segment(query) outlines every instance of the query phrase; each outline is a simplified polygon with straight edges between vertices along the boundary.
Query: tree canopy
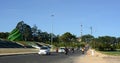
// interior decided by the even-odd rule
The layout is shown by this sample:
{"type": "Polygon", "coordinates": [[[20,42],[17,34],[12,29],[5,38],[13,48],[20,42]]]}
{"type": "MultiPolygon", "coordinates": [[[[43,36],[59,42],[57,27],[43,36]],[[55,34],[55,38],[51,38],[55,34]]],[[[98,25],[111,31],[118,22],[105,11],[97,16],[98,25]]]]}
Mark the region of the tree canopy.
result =
{"type": "MultiPolygon", "coordinates": [[[[75,35],[70,33],[71,32],[66,32],[60,36],[61,35],[56,35],[52,33],[49,33],[45,31],[44,32],[39,29],[38,28],[35,24],[32,28],[30,25],[29,25],[25,23],[23,22],[25,21],[20,21],[9,35],[9,33],[0,33],[0,38],[4,38],[4,40],[7,36],[9,39],[11,35],[12,36],[17,35],[12,39],[16,39],[14,38],[19,39],[19,37],[21,41],[31,41],[40,42],[47,43],[51,44],[50,43],[53,38],[53,44],[55,44],[57,46],[63,46],[67,44],[68,45],[72,45],[72,46],[79,43],[76,42],[78,42],[77,39],[78,39],[75,35]]],[[[88,44],[92,45],[90,46],[92,47],[99,50],[115,50],[116,48],[120,48],[120,37],[116,38],[116,37],[107,36],[103,36],[96,38],[93,36],[89,34],[85,35],[84,35],[81,37],[79,38],[83,41],[79,42],[80,44],[81,42],[82,46],[87,43],[88,44]]]]}
{"type": "Polygon", "coordinates": [[[60,38],[63,42],[70,42],[74,39],[76,39],[76,36],[71,34],[70,32],[67,32],[63,34],[60,38]]]}

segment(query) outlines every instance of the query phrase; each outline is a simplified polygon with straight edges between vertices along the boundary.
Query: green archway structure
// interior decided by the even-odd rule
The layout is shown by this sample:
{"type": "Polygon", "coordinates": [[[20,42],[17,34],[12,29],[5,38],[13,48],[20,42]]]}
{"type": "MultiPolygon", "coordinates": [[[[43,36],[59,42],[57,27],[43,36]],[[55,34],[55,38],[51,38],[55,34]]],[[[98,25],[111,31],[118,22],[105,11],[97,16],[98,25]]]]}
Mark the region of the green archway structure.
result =
{"type": "Polygon", "coordinates": [[[15,28],[10,34],[8,37],[8,40],[13,41],[20,41],[22,36],[19,30],[15,28]]]}

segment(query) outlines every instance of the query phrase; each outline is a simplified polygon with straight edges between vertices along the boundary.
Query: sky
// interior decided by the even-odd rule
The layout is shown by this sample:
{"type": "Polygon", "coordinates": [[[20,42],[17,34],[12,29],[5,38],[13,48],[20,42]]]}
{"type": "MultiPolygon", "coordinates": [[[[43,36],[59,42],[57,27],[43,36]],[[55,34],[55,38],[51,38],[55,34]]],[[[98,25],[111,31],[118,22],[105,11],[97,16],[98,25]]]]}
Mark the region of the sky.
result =
{"type": "Polygon", "coordinates": [[[81,25],[83,25],[82,30],[83,35],[91,33],[90,27],[92,27],[92,31],[92,35],[96,37],[101,36],[109,36],[120,37],[120,0],[0,0],[0,32],[11,32],[16,26],[18,22],[23,21],[32,27],[35,25],[41,30],[44,32],[52,33],[50,32],[52,32],[57,35],[59,34],[60,35],[66,33],[64,32],[69,32],[79,37],[81,34],[81,25]],[[50,16],[53,15],[55,16],[50,16]],[[53,32],[52,30],[53,28],[53,32]]]}

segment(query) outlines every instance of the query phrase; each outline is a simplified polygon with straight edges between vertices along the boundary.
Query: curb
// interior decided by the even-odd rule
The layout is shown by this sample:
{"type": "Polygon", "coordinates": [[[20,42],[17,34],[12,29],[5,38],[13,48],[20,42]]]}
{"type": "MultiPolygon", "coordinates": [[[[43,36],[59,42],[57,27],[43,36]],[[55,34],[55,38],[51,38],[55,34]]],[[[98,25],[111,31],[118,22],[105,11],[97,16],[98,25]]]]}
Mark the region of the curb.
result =
{"type": "Polygon", "coordinates": [[[0,56],[9,55],[13,55],[24,54],[29,54],[38,53],[36,52],[24,52],[20,53],[4,53],[0,54],[0,56]]]}

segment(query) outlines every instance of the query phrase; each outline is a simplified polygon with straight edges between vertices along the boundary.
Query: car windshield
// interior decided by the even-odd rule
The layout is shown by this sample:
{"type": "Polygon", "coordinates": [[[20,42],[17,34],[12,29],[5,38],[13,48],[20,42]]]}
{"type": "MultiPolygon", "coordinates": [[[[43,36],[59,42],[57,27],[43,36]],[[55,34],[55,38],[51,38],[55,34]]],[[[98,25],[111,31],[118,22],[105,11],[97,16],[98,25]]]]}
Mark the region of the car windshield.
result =
{"type": "Polygon", "coordinates": [[[65,48],[61,48],[59,49],[63,49],[65,48]]]}

